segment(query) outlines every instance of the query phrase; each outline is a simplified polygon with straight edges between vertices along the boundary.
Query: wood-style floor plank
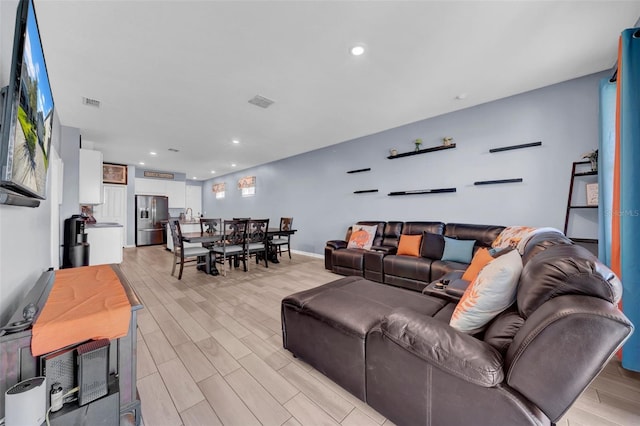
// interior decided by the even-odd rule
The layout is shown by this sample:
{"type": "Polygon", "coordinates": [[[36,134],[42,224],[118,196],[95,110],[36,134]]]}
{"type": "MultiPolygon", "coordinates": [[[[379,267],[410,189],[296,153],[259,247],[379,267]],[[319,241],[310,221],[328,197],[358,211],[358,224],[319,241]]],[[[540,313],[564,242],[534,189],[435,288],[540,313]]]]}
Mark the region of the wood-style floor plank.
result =
{"type": "MultiPolygon", "coordinates": [[[[318,286],[341,277],[324,270],[323,260],[294,254],[292,261],[285,255],[280,264],[252,265],[248,274],[239,269],[229,270],[227,277],[206,275],[192,267],[185,268],[182,281],[170,275],[172,255],[160,246],[125,249],[121,269],[143,301],[144,309],[138,312],[138,389],[142,402],[143,424],[147,426],[165,426],[281,424],[285,426],[330,425],[371,425],[394,426],[392,422],[301,360],[294,358],[282,345],[280,317],[280,300],[286,295],[318,286]]],[[[628,426],[640,424],[640,374],[624,370],[618,360],[612,360],[557,425],[562,426],[628,426]]]]}

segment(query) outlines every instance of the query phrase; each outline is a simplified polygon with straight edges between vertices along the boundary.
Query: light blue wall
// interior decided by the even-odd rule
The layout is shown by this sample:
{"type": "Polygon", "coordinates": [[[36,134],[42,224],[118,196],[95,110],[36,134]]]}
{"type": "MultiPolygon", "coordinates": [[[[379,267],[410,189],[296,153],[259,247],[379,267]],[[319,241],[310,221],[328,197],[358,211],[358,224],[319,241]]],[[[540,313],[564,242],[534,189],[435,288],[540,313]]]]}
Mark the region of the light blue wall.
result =
{"type": "MultiPolygon", "coordinates": [[[[30,208],[0,204],[0,324],[5,325],[17,304],[35,283],[42,273],[51,266],[51,220],[52,212],[59,207],[51,204],[51,169],[49,169],[47,187],[48,200],[41,201],[39,208],[30,208]]],[[[11,62],[13,37],[16,13],[17,1],[0,1],[0,87],[8,85],[11,62]]],[[[54,114],[51,151],[60,152],[61,128],[58,116],[54,114]]]]}
{"type": "MultiPolygon", "coordinates": [[[[485,224],[547,226],[563,229],[572,161],[580,161],[582,154],[598,146],[598,80],[607,73],[599,73],[474,107],[410,124],[207,181],[203,186],[203,209],[208,217],[269,217],[275,225],[281,216],[292,216],[298,232],[292,240],[293,249],[321,254],[327,239],[343,238],[347,227],[357,220],[434,220],[485,224]],[[441,144],[444,136],[453,136],[457,148],[388,161],[389,149],[396,148],[400,152],[414,150],[412,139],[423,138],[423,148],[441,144]],[[456,187],[457,193],[388,197],[388,192],[396,191],[439,188],[456,187]],[[256,196],[242,198],[237,187],[238,178],[254,175],[256,179],[256,196]],[[491,154],[488,149],[542,140],[543,146],[491,154]],[[514,178],[524,178],[524,183],[483,186],[473,186],[474,181],[514,178]],[[217,201],[211,189],[212,183],[226,182],[226,198],[217,201]],[[379,193],[356,195],[352,191],[378,188],[379,193]],[[371,167],[369,172],[350,174],[346,171],[371,167]]],[[[592,211],[577,215],[576,228],[570,235],[593,238],[597,236],[596,218],[592,211]]]]}

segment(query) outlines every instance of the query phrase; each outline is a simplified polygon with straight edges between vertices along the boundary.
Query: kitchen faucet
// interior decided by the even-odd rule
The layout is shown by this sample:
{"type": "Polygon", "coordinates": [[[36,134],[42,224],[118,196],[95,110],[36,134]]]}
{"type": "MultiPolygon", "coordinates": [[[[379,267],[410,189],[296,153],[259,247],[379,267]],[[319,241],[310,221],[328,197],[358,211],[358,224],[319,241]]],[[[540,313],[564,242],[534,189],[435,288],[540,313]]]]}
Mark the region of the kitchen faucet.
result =
{"type": "Polygon", "coordinates": [[[192,209],[193,208],[189,208],[191,207],[187,208],[185,212],[185,216],[189,215],[188,216],[188,220],[191,221],[193,220],[192,209]]]}

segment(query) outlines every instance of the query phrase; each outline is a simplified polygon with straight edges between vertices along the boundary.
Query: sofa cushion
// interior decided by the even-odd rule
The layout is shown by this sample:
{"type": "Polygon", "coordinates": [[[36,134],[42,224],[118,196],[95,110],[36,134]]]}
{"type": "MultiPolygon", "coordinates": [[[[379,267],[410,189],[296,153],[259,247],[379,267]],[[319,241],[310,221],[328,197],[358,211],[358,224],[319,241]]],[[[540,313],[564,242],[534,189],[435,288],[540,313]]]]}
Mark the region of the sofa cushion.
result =
{"type": "Polygon", "coordinates": [[[476,278],[484,266],[490,262],[493,258],[488,249],[484,248],[480,248],[474,255],[470,265],[463,274],[462,279],[471,282],[476,278]]]}
{"type": "Polygon", "coordinates": [[[616,304],[622,295],[622,285],[617,276],[586,249],[577,245],[560,244],[548,247],[530,259],[523,270],[517,294],[517,304],[521,314],[525,319],[529,316],[540,306],[552,298],[568,294],[586,295],[600,298],[616,304]]]}
{"type": "Polygon", "coordinates": [[[483,247],[490,247],[492,243],[498,236],[504,228],[504,226],[490,225],[464,224],[454,223],[447,223],[444,234],[445,236],[462,240],[476,240],[476,248],[483,247]]]}
{"type": "Polygon", "coordinates": [[[441,260],[444,249],[444,236],[440,234],[437,234],[426,231],[424,231],[422,236],[421,255],[422,257],[429,258],[435,260],[441,260]]]}
{"type": "Polygon", "coordinates": [[[494,387],[503,381],[504,375],[502,358],[498,352],[489,345],[471,336],[459,333],[431,316],[425,316],[406,308],[401,308],[394,311],[384,318],[380,326],[382,333],[393,342],[410,352],[454,376],[483,387],[494,387]]]}
{"type": "Polygon", "coordinates": [[[408,279],[422,281],[426,283],[430,282],[430,267],[432,260],[427,258],[399,255],[391,255],[385,257],[383,261],[385,276],[389,275],[407,278],[408,279]]]}
{"type": "Polygon", "coordinates": [[[493,242],[491,246],[495,248],[516,247],[521,240],[526,237],[537,228],[532,227],[522,226],[507,226],[493,242]]]}
{"type": "Polygon", "coordinates": [[[485,331],[484,337],[484,341],[492,346],[504,356],[505,356],[508,348],[513,340],[515,335],[524,323],[524,319],[519,314],[516,308],[512,308],[505,311],[492,321],[485,331]]]}
{"type": "Polygon", "coordinates": [[[401,235],[398,247],[397,254],[402,255],[414,256],[416,257],[420,256],[420,250],[422,239],[422,235],[401,235]]]}
{"type": "Polygon", "coordinates": [[[522,260],[517,251],[513,251],[492,261],[482,270],[474,282],[470,284],[453,313],[450,325],[460,331],[468,333],[474,333],[480,330],[490,321],[511,305],[515,301],[518,282],[522,269],[522,260]]]}
{"type": "Polygon", "coordinates": [[[446,261],[453,261],[465,263],[471,263],[473,252],[473,248],[475,244],[475,240],[459,240],[452,238],[444,237],[445,246],[441,260],[446,261]]]}
{"type": "Polygon", "coordinates": [[[397,247],[399,242],[399,238],[402,232],[404,222],[392,221],[391,222],[387,222],[384,228],[381,245],[385,247],[397,247]]]}
{"type": "Polygon", "coordinates": [[[376,235],[377,226],[357,225],[353,225],[347,248],[361,248],[359,249],[369,250],[373,244],[374,239],[376,235]]]}

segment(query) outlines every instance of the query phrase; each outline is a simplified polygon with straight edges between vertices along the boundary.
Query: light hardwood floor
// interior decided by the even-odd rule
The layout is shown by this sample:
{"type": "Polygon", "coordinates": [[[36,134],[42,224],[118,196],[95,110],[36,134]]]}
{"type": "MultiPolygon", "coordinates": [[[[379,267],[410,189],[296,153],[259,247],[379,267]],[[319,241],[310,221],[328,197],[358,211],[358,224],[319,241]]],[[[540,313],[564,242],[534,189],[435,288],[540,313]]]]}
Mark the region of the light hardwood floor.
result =
{"type": "MultiPolygon", "coordinates": [[[[230,271],[227,277],[210,276],[186,266],[182,281],[170,276],[172,255],[161,246],[126,249],[121,267],[145,306],[138,314],[138,341],[137,386],[142,402],[144,426],[205,425],[341,425],[345,426],[392,425],[382,415],[282,348],[280,321],[280,301],[284,296],[329,282],[340,277],[325,270],[322,259],[293,254],[291,262],[286,256],[280,264],[260,265],[251,264],[248,274],[239,269],[230,271]]],[[[616,360],[611,362],[558,424],[563,426],[640,425],[640,374],[624,371],[616,360]]]]}

